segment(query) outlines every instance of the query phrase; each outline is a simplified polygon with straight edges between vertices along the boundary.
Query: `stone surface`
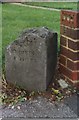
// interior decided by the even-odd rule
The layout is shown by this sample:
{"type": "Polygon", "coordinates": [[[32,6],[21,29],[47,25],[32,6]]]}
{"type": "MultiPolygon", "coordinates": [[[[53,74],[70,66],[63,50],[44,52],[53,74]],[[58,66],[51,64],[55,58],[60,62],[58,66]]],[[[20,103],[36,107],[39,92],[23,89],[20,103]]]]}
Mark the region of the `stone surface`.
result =
{"type": "Polygon", "coordinates": [[[40,28],[36,28],[30,29],[23,31],[21,35],[20,35],[18,39],[13,42],[7,47],[5,56],[6,60],[5,64],[6,72],[6,77],[7,81],[18,85],[27,90],[32,91],[45,91],[47,88],[49,84],[53,78],[55,71],[56,64],[57,60],[57,33],[49,30],[48,28],[44,27],[40,28]]]}
{"type": "Polygon", "coordinates": [[[59,80],[58,81],[59,84],[63,89],[68,88],[68,84],[64,81],[66,80],[61,79],[59,80]]]}

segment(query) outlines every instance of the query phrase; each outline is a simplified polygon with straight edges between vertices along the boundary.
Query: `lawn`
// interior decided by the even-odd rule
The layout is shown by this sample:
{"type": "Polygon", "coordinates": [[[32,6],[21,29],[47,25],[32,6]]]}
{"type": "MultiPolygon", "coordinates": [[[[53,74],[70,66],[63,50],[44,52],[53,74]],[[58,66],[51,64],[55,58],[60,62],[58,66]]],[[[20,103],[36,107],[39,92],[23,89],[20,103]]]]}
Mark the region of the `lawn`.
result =
{"type": "Polygon", "coordinates": [[[52,8],[63,9],[76,10],[77,10],[77,2],[25,2],[27,3],[23,3],[25,4],[39,6],[46,7],[50,8],[48,7],[52,8]]]}
{"type": "MultiPolygon", "coordinates": [[[[2,56],[3,60],[3,64],[4,66],[5,56],[5,49],[8,44],[9,44],[18,37],[19,33],[23,30],[29,28],[35,27],[46,26],[52,30],[56,31],[58,34],[58,47],[59,49],[60,35],[60,12],[56,11],[52,11],[37,9],[27,7],[19,6],[7,3],[6,3],[2,5],[2,21],[3,19],[2,26],[2,48],[3,52],[2,56]]],[[[64,8],[63,9],[67,8],[65,9],[74,9],[74,11],[77,7],[77,3],[75,2],[68,2],[70,3],[64,2],[26,2],[25,4],[37,5],[38,6],[51,7],[60,9],[64,8]]],[[[1,54],[1,50],[0,48],[0,52],[1,54]]],[[[1,32],[1,28],[0,30],[1,32]]]]}
{"type": "MultiPolygon", "coordinates": [[[[0,68],[1,68],[2,60],[2,5],[0,3],[0,68]]],[[[0,70],[1,73],[1,69],[0,70]]]]}
{"type": "Polygon", "coordinates": [[[2,27],[2,37],[3,35],[2,40],[3,56],[3,64],[4,66],[5,56],[5,49],[8,44],[9,44],[18,37],[19,33],[23,30],[29,28],[35,27],[46,26],[52,30],[57,31],[59,36],[60,32],[60,12],[52,11],[37,9],[31,8],[20,6],[15,5],[7,3],[5,4],[3,4],[2,7],[2,20],[3,18],[2,27]]]}

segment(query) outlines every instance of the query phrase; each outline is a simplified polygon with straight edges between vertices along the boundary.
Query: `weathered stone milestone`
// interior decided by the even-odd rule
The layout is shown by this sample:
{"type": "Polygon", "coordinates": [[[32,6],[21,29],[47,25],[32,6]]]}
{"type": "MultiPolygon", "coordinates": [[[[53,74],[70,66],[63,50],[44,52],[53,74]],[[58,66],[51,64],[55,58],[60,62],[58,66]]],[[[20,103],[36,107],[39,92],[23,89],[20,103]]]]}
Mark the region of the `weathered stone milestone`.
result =
{"type": "Polygon", "coordinates": [[[6,61],[5,62],[6,74],[6,78],[8,82],[18,85],[23,88],[30,91],[45,91],[47,88],[49,84],[53,78],[55,71],[57,59],[57,33],[49,30],[48,28],[43,27],[41,28],[35,28],[26,30],[20,35],[18,39],[13,42],[7,47],[5,57],[6,61]]]}

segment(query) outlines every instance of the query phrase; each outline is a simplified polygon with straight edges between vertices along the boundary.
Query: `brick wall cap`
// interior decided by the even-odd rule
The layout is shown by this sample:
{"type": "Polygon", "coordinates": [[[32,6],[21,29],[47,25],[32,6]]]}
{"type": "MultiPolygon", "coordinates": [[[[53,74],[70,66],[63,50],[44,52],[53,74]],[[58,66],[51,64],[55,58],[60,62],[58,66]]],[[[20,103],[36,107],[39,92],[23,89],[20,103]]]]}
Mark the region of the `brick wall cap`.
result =
{"type": "Polygon", "coordinates": [[[79,10],[61,10],[61,12],[71,12],[74,13],[72,12],[79,13],[79,10]]]}

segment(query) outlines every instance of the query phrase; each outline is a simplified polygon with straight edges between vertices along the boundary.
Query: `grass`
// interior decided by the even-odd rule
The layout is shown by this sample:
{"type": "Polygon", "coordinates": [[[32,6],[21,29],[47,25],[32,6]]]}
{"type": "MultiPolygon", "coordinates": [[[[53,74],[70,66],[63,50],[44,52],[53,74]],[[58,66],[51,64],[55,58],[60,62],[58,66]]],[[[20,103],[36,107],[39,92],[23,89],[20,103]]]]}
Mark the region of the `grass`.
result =
{"type": "Polygon", "coordinates": [[[1,71],[1,70],[2,66],[1,68],[2,62],[2,5],[0,3],[0,73],[1,71]]]}
{"type": "Polygon", "coordinates": [[[3,56],[3,64],[4,66],[5,56],[5,50],[6,46],[10,44],[12,41],[16,39],[21,31],[25,29],[35,27],[46,26],[51,29],[58,32],[58,36],[60,32],[60,12],[53,11],[43,10],[42,10],[31,8],[20,6],[15,5],[6,3],[7,4],[3,4],[2,7],[2,20],[3,18],[2,27],[2,36],[3,36],[2,40],[3,56]]]}
{"type": "Polygon", "coordinates": [[[48,7],[52,8],[63,9],[76,10],[77,10],[77,2],[27,2],[23,4],[33,5],[45,7],[47,7],[50,8],[48,7]]]}
{"type": "MultiPolygon", "coordinates": [[[[13,4],[6,3],[2,5],[2,21],[3,19],[2,26],[2,52],[3,64],[4,66],[5,58],[5,49],[8,44],[9,44],[18,37],[19,33],[23,30],[29,28],[35,27],[46,26],[52,30],[56,31],[58,34],[58,49],[60,44],[59,42],[60,42],[59,36],[60,38],[60,12],[44,10],[31,8],[20,6],[13,5],[13,4]]],[[[75,2],[68,2],[70,3],[66,2],[27,2],[23,4],[25,4],[37,5],[38,6],[51,7],[61,9],[71,9],[75,10],[77,7],[77,3],[75,2]]],[[[0,48],[0,55],[1,53],[1,46],[0,48]]],[[[0,64],[1,62],[1,56],[0,58],[0,64]]],[[[1,9],[1,5],[0,3],[0,7],[1,9]]],[[[1,33],[1,28],[0,31],[1,33]]],[[[1,23],[0,25],[1,27],[1,23]]],[[[1,40],[0,42],[1,44],[1,40]]]]}

